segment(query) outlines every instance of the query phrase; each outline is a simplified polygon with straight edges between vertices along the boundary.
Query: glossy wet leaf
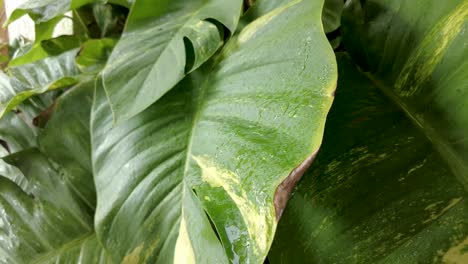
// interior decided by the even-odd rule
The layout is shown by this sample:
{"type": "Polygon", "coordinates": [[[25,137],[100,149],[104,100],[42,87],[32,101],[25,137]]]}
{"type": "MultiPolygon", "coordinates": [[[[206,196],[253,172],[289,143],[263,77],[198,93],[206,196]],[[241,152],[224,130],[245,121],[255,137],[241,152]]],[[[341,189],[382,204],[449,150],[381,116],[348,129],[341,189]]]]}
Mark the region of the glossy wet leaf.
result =
{"type": "Polygon", "coordinates": [[[45,59],[32,63],[16,67],[8,68],[9,72],[13,77],[8,80],[3,80],[6,77],[2,77],[2,84],[0,103],[0,117],[14,108],[19,104],[32,96],[44,93],[48,91],[65,87],[78,83],[80,79],[85,79],[85,76],[79,76],[79,71],[75,61],[75,57],[79,50],[75,49],[54,57],[49,57],[45,59]],[[9,81],[9,86],[6,85],[9,81]]]}
{"type": "Polygon", "coordinates": [[[94,89],[94,83],[91,81],[78,84],[59,97],[53,106],[53,112],[45,127],[39,134],[38,139],[39,149],[50,158],[59,162],[61,167],[69,174],[67,181],[74,186],[80,186],[75,191],[90,209],[94,210],[96,201],[94,183],[92,173],[91,150],[90,127],[90,118],[94,89]]]}
{"type": "Polygon", "coordinates": [[[2,158],[9,155],[10,154],[8,150],[3,147],[5,146],[0,146],[0,176],[5,178],[8,179],[16,184],[23,190],[28,190],[28,185],[27,180],[22,173],[18,168],[5,162],[5,161],[1,159],[2,158]]]}
{"type": "Polygon", "coordinates": [[[223,27],[227,28],[230,32],[234,32],[241,13],[243,0],[209,0],[177,1],[169,0],[159,1],[157,5],[151,0],[139,0],[132,6],[123,35],[115,49],[103,73],[104,87],[107,93],[116,122],[128,119],[144,110],[161,97],[172,88],[184,77],[186,73],[196,69],[216,52],[223,43],[223,35],[227,36],[228,32],[223,32],[223,27]],[[158,86],[153,85],[158,82],[158,86]]]}
{"type": "MultiPolygon", "coordinates": [[[[255,21],[230,41],[220,54],[207,64],[187,77],[172,90],[143,112],[128,120],[114,125],[104,89],[98,87],[92,117],[93,164],[98,196],[96,219],[98,237],[117,263],[131,260],[136,263],[262,263],[267,253],[290,186],[278,187],[297,166],[311,161],[310,157],[320,146],[325,118],[333,99],[336,79],[336,67],[333,53],[323,32],[320,18],[322,1],[292,1],[255,21]],[[210,220],[217,229],[213,230],[210,220]]],[[[301,174],[294,172],[287,182],[294,182],[301,174]]]]}
{"type": "Polygon", "coordinates": [[[113,3],[122,5],[128,7],[131,5],[131,0],[64,0],[29,0],[20,5],[17,9],[13,11],[13,12],[9,18],[8,23],[10,23],[16,20],[25,15],[29,15],[37,24],[49,21],[57,17],[62,15],[68,11],[73,10],[85,5],[95,3],[113,3]]]}
{"type": "Polygon", "coordinates": [[[18,152],[22,150],[37,146],[37,142],[36,138],[37,134],[37,129],[33,128],[31,123],[30,125],[24,120],[20,114],[12,113],[7,113],[0,121],[0,139],[5,141],[8,147],[8,150],[12,153],[18,152]]]}
{"type": "Polygon", "coordinates": [[[77,263],[81,260],[85,263],[108,263],[105,253],[99,245],[93,232],[93,217],[83,207],[82,203],[73,191],[81,186],[72,186],[65,180],[68,176],[58,165],[49,160],[37,150],[29,150],[9,156],[6,160],[19,167],[26,177],[31,191],[27,193],[17,185],[4,177],[0,177],[0,228],[0,263],[77,263]]]}
{"type": "Polygon", "coordinates": [[[97,241],[93,227],[95,192],[91,169],[90,150],[89,122],[92,98],[94,87],[93,82],[76,86],[58,99],[55,106],[56,111],[39,136],[39,143],[41,151],[35,148],[23,151],[6,157],[6,161],[19,168],[26,179],[25,186],[21,188],[13,182],[4,177],[0,177],[0,263],[111,263],[105,252],[97,241]]]}
{"type": "Polygon", "coordinates": [[[371,0],[367,1],[348,1],[342,22],[345,46],[367,74],[361,74],[349,59],[341,57],[339,88],[335,105],[331,112],[323,148],[305,181],[301,183],[290,204],[280,225],[270,260],[274,263],[286,263],[299,259],[310,259],[316,263],[464,263],[468,257],[466,250],[468,233],[467,174],[467,145],[468,115],[465,107],[468,100],[466,61],[467,54],[466,37],[467,1],[425,1],[371,0]]]}
{"type": "Polygon", "coordinates": [[[304,177],[291,199],[280,223],[269,258],[271,263],[299,263],[306,258],[312,263],[463,263],[468,256],[466,250],[468,231],[468,214],[467,191],[463,181],[454,173],[443,154],[438,152],[433,141],[407,115],[404,110],[390,99],[364,74],[359,71],[348,56],[342,54],[338,56],[339,68],[339,80],[336,98],[328,119],[322,148],[311,169],[304,177]]]}

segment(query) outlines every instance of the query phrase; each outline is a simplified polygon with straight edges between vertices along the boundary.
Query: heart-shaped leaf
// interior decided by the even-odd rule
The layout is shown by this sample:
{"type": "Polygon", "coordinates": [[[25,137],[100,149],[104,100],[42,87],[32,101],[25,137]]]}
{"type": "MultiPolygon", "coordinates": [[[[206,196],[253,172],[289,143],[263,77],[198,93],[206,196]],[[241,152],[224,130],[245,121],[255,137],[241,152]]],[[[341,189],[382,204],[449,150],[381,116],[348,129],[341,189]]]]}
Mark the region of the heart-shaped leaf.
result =
{"type": "MultiPolygon", "coordinates": [[[[326,116],[332,102],[337,76],[334,56],[322,29],[321,18],[322,1],[290,1],[256,20],[230,41],[219,55],[207,64],[187,77],[175,88],[146,110],[126,121],[113,125],[110,108],[104,90],[98,87],[93,111],[92,128],[94,172],[98,196],[96,219],[98,237],[117,263],[132,260],[136,263],[261,263],[267,254],[276,229],[276,225],[292,188],[312,159],[320,144],[326,116]]],[[[157,82],[151,88],[157,88],[157,82]]]]}

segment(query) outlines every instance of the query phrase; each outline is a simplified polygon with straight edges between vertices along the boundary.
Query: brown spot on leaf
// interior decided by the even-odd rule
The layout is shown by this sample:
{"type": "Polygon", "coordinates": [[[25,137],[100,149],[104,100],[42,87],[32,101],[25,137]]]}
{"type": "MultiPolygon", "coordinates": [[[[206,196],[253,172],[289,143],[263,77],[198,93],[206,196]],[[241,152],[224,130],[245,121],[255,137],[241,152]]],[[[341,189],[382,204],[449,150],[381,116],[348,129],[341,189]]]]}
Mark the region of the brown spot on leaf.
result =
{"type": "Polygon", "coordinates": [[[48,108],[41,112],[38,116],[33,119],[33,125],[37,127],[44,128],[51,116],[54,111],[55,105],[56,105],[56,101],[54,101],[48,108]]]}
{"type": "Polygon", "coordinates": [[[277,188],[275,192],[274,199],[274,203],[277,222],[280,219],[286,206],[289,199],[290,195],[294,188],[307,170],[310,167],[318,153],[318,148],[314,153],[293,170],[288,176],[277,188]]]}

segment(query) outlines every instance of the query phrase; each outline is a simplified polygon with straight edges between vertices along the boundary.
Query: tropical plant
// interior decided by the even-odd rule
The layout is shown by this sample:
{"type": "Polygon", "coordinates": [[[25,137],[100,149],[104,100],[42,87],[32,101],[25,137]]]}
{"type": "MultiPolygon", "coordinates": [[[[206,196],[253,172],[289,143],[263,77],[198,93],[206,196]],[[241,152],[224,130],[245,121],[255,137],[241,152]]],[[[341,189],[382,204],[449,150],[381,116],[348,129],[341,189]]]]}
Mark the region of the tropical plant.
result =
{"type": "Polygon", "coordinates": [[[435,0],[260,0],[254,1],[228,0],[155,1],[147,0],[29,0],[12,13],[9,23],[27,14],[35,21],[36,38],[10,47],[8,68],[0,77],[0,263],[264,263],[467,263],[468,259],[468,84],[466,32],[468,0],[439,1],[435,0]],[[73,19],[73,35],[52,37],[55,26],[63,19],[73,19]]]}

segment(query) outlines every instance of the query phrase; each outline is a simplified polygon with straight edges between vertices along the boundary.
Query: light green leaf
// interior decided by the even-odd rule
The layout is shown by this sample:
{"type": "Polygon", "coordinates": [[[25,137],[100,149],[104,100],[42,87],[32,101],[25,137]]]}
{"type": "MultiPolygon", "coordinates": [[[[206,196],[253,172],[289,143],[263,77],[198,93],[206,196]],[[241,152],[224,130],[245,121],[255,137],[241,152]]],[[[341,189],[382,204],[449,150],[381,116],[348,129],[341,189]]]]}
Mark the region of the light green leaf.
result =
{"type": "Polygon", "coordinates": [[[467,138],[468,124],[468,59],[467,36],[468,0],[441,1],[435,0],[417,0],[413,1],[393,0],[369,0],[362,5],[360,0],[348,1],[343,17],[343,40],[346,48],[361,67],[370,71],[371,76],[382,90],[390,96],[425,133],[463,183],[468,189],[468,142],[467,138]]]}
{"type": "Polygon", "coordinates": [[[307,1],[290,2],[255,21],[229,42],[219,56],[189,76],[151,107],[127,121],[113,126],[110,107],[103,89],[97,89],[92,119],[93,164],[98,196],[96,219],[98,237],[117,263],[131,259],[136,263],[262,263],[268,251],[275,232],[277,221],[285,205],[291,188],[301,175],[301,169],[295,170],[296,166],[306,167],[319,147],[323,131],[325,118],[332,102],[337,76],[334,56],[323,31],[320,18],[322,1],[307,1]],[[209,219],[214,223],[216,231],[212,229],[209,219]]]}
{"type": "Polygon", "coordinates": [[[280,223],[270,255],[270,263],[299,263],[306,258],[311,263],[464,263],[468,253],[463,251],[468,235],[468,209],[467,190],[424,132],[405,114],[404,110],[378,89],[368,77],[359,71],[347,55],[338,54],[339,76],[337,95],[328,119],[322,148],[313,166],[295,191],[280,223]]]}
{"type": "MultiPolygon", "coordinates": [[[[31,63],[40,60],[44,59],[51,55],[50,50],[44,49],[43,42],[49,40],[53,42],[62,43],[64,42],[64,38],[68,38],[63,36],[56,38],[52,38],[56,26],[63,20],[64,16],[58,16],[48,21],[41,23],[35,25],[35,38],[34,42],[29,44],[22,47],[19,53],[16,53],[8,65],[10,67],[16,67],[22,65],[31,63]]],[[[78,47],[80,42],[78,40],[70,41],[70,39],[65,39],[67,43],[71,43],[75,45],[74,48],[78,47]]],[[[58,53],[53,53],[56,55],[58,53]]]]}
{"type": "Polygon", "coordinates": [[[127,120],[147,108],[166,93],[182,79],[186,73],[194,70],[211,57],[223,43],[223,26],[234,33],[240,15],[243,1],[239,0],[209,0],[177,1],[167,0],[159,1],[157,5],[151,0],[138,0],[133,6],[128,17],[126,28],[110,59],[103,73],[104,87],[109,98],[114,117],[116,122],[127,120]],[[158,86],[153,85],[158,82],[158,86]]]}
{"type": "Polygon", "coordinates": [[[84,43],[77,57],[76,58],[76,62],[81,71],[87,73],[98,73],[104,68],[109,57],[117,42],[118,41],[114,39],[105,38],[101,39],[95,39],[89,40],[84,43]]]}
{"type": "Polygon", "coordinates": [[[90,78],[88,77],[79,75],[79,71],[75,63],[75,57],[78,52],[78,48],[55,57],[51,57],[29,64],[9,68],[9,72],[13,76],[10,81],[11,85],[7,87],[7,81],[3,76],[1,83],[2,87],[0,97],[0,117],[1,117],[25,100],[32,96],[44,93],[48,91],[65,87],[78,83],[82,79],[90,78]]]}

